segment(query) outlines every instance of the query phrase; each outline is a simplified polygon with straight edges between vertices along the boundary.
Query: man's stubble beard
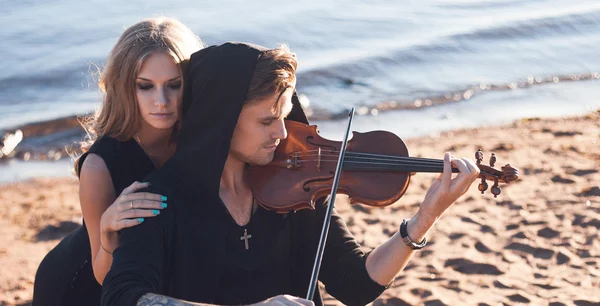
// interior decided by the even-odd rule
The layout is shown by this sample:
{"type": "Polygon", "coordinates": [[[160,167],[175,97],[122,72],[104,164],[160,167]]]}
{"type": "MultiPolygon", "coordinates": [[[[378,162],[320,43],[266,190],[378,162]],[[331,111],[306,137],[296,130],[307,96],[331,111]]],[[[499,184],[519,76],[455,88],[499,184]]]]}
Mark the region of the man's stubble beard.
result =
{"type": "Polygon", "coordinates": [[[270,153],[266,155],[264,153],[262,154],[259,152],[254,153],[256,154],[250,155],[246,155],[240,152],[236,151],[232,151],[233,156],[237,158],[237,159],[246,163],[246,164],[253,165],[263,166],[269,164],[274,158],[274,152],[270,153]]]}

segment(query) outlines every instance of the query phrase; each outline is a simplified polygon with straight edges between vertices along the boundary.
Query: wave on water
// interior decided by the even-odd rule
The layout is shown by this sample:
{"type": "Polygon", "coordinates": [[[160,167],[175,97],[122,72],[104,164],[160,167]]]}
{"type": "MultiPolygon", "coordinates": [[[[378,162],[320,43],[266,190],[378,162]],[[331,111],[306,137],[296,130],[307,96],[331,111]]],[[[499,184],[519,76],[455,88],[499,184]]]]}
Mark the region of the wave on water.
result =
{"type": "Polygon", "coordinates": [[[386,74],[393,67],[402,67],[430,62],[437,57],[446,57],[452,54],[466,54],[486,45],[491,41],[517,40],[527,38],[533,39],[544,37],[551,37],[555,39],[560,36],[585,36],[590,33],[595,35],[600,24],[600,9],[582,12],[576,11],[559,15],[525,19],[496,24],[492,26],[475,26],[463,31],[458,31],[454,33],[447,33],[430,41],[417,42],[412,45],[401,47],[383,54],[367,55],[361,58],[347,61],[342,57],[340,61],[332,61],[328,64],[300,73],[299,78],[299,84],[306,86],[322,86],[340,81],[347,82],[347,78],[340,76],[358,76],[362,78],[386,74]]]}
{"type": "Polygon", "coordinates": [[[548,36],[571,35],[576,32],[579,35],[587,33],[589,31],[596,31],[597,27],[600,22],[600,10],[590,10],[592,11],[578,12],[578,11],[556,16],[549,16],[538,18],[531,18],[500,25],[493,27],[476,30],[470,33],[458,34],[450,38],[457,40],[465,39],[476,40],[497,40],[527,38],[533,38],[543,36],[548,36]]]}

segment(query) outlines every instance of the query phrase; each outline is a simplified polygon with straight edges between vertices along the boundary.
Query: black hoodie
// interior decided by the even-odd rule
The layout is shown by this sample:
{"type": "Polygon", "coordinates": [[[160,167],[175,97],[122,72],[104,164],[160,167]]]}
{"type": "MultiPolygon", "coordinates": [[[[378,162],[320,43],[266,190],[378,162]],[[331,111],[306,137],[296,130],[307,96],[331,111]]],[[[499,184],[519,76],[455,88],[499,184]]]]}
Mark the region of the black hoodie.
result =
{"type": "MultiPolygon", "coordinates": [[[[112,266],[104,281],[102,305],[136,305],[139,298],[146,293],[154,293],[194,302],[213,303],[224,267],[226,232],[225,226],[229,221],[219,197],[220,178],[230,149],[230,142],[252,78],[257,60],[266,48],[245,43],[228,43],[221,45],[208,47],[192,55],[185,78],[183,106],[183,124],[179,134],[176,154],[161,168],[145,178],[151,185],[147,191],[168,196],[168,206],[158,217],[148,218],[143,224],[122,230],[120,237],[120,245],[114,253],[112,266]]],[[[365,305],[381,294],[385,288],[370,278],[365,266],[366,254],[361,250],[341,218],[334,211],[319,280],[325,284],[328,292],[347,305],[365,305]]],[[[315,211],[304,210],[290,214],[292,250],[292,292],[280,292],[301,297],[306,295],[325,211],[324,205],[318,205],[315,211]]],[[[294,93],[292,111],[287,119],[307,123],[306,117],[294,93]]],[[[314,296],[315,305],[323,305],[318,290],[314,296]]]]}

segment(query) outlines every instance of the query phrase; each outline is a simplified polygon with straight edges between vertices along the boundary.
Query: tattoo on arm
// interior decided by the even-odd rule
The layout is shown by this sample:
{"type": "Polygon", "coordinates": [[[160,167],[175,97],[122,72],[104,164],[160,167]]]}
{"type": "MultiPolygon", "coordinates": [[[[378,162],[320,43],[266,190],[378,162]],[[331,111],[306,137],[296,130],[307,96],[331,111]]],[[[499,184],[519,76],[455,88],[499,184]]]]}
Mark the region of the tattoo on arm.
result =
{"type": "Polygon", "coordinates": [[[149,293],[141,297],[138,301],[137,306],[211,306],[212,304],[195,303],[189,302],[161,295],[149,293]]]}

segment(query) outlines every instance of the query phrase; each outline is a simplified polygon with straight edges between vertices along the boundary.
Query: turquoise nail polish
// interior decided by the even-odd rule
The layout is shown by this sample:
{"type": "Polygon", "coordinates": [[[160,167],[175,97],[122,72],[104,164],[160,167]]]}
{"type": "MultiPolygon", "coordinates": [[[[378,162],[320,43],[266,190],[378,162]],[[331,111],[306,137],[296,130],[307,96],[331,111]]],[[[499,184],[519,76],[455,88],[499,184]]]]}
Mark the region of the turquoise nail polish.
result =
{"type": "Polygon", "coordinates": [[[158,210],[154,210],[151,212],[155,215],[158,215],[159,213],[159,211],[158,210]]]}
{"type": "Polygon", "coordinates": [[[162,208],[166,208],[167,207],[167,203],[164,203],[164,201],[161,205],[162,208]]]}
{"type": "Polygon", "coordinates": [[[144,220],[144,218],[138,218],[139,223],[140,222],[143,222],[144,220]]]}
{"type": "Polygon", "coordinates": [[[167,199],[167,197],[166,196],[162,196],[161,199],[162,201],[166,201],[167,199]]]}

